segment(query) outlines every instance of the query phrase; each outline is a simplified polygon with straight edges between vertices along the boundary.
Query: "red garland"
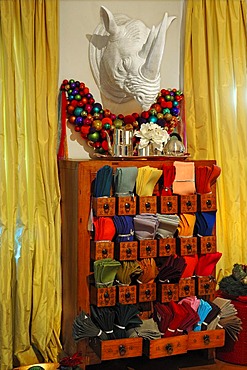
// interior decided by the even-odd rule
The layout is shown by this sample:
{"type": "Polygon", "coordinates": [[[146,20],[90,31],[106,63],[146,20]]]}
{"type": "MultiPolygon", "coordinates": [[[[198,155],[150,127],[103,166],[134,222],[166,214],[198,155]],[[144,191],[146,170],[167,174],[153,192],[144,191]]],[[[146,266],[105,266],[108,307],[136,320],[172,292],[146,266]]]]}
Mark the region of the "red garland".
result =
{"type": "MultiPolygon", "coordinates": [[[[62,103],[62,121],[66,115],[69,123],[73,124],[76,132],[80,132],[80,134],[97,153],[104,154],[108,152],[107,136],[106,131],[112,140],[112,135],[114,128],[139,129],[141,124],[149,122],[156,123],[167,130],[170,135],[181,122],[180,112],[181,102],[184,97],[182,91],[175,89],[162,89],[158,95],[155,102],[148,111],[144,111],[140,114],[134,113],[125,116],[121,114],[115,115],[107,109],[103,109],[101,104],[96,102],[89,90],[84,83],[71,79],[69,80],[64,80],[61,86],[61,90],[66,98],[66,104],[62,103]]],[[[59,152],[62,153],[62,146],[64,146],[63,125],[62,123],[62,134],[60,146],[59,152]]]]}

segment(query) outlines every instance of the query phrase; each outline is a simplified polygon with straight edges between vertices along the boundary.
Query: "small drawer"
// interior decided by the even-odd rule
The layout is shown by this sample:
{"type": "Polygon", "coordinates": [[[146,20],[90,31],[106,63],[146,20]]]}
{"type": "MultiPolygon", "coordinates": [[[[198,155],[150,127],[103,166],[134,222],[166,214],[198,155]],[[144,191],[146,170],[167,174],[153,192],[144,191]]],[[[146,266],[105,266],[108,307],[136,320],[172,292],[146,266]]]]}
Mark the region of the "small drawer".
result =
{"type": "Polygon", "coordinates": [[[199,250],[201,254],[214,253],[217,251],[216,238],[216,236],[200,236],[202,237],[198,237],[199,250]]]}
{"type": "Polygon", "coordinates": [[[159,239],[158,242],[158,256],[161,257],[173,255],[177,254],[176,253],[176,238],[166,238],[164,239],[159,239]]]}
{"type": "Polygon", "coordinates": [[[92,260],[98,260],[108,258],[114,258],[114,243],[110,241],[91,241],[91,243],[90,256],[92,260]]]}
{"type": "Polygon", "coordinates": [[[144,284],[138,284],[138,301],[141,302],[146,302],[155,301],[156,299],[156,284],[154,283],[146,283],[144,284]]]}
{"type": "Polygon", "coordinates": [[[140,214],[145,213],[149,213],[153,214],[157,213],[157,197],[155,196],[142,196],[138,198],[139,202],[139,212],[140,214]]]}
{"type": "Polygon", "coordinates": [[[218,330],[213,330],[194,332],[189,332],[188,337],[188,350],[206,349],[209,348],[221,347],[224,345],[225,341],[225,330],[223,329],[216,329],[218,330]]]}
{"type": "Polygon", "coordinates": [[[216,282],[214,279],[214,278],[207,276],[197,277],[197,295],[202,296],[209,295],[213,295],[215,292],[216,286],[216,282]]]}
{"type": "Polygon", "coordinates": [[[179,281],[179,298],[182,298],[190,296],[194,296],[195,294],[195,280],[192,278],[181,278],[179,281]]]}
{"type": "Polygon", "coordinates": [[[93,208],[93,212],[96,217],[109,216],[114,216],[115,214],[115,209],[116,201],[115,197],[101,197],[97,198],[93,198],[92,206],[93,208]]]}
{"type": "Polygon", "coordinates": [[[136,197],[134,196],[126,196],[124,197],[118,197],[116,198],[117,208],[117,214],[120,215],[136,215],[136,197]]]}
{"type": "Polygon", "coordinates": [[[197,195],[195,194],[191,194],[193,195],[180,195],[179,198],[179,205],[180,213],[195,213],[197,210],[197,195]]]}
{"type": "Polygon", "coordinates": [[[158,300],[162,303],[164,303],[168,302],[172,300],[174,301],[178,301],[179,299],[179,294],[178,284],[166,284],[158,283],[157,286],[157,296],[158,300]]]}
{"type": "Polygon", "coordinates": [[[181,256],[186,255],[193,255],[197,254],[197,237],[191,237],[187,238],[180,237],[178,240],[180,248],[180,254],[181,256]]]}
{"type": "Polygon", "coordinates": [[[184,336],[179,336],[167,338],[163,338],[154,340],[144,340],[143,343],[143,351],[145,355],[151,359],[153,359],[163,357],[180,354],[188,352],[187,351],[187,335],[182,335],[184,336]]]}
{"type": "Polygon", "coordinates": [[[99,338],[92,338],[89,342],[90,346],[102,361],[105,360],[110,360],[126,358],[133,357],[138,357],[142,355],[142,345],[143,339],[139,337],[135,338],[127,338],[101,341],[99,338]]]}
{"type": "Polygon", "coordinates": [[[138,256],[138,242],[136,241],[132,241],[128,242],[121,242],[115,245],[115,253],[116,257],[115,258],[121,261],[126,260],[137,260],[138,256]]]}
{"type": "Polygon", "coordinates": [[[157,257],[157,240],[153,239],[147,239],[149,240],[144,239],[146,240],[140,240],[139,243],[139,258],[153,258],[157,257]]]}
{"type": "Polygon", "coordinates": [[[174,214],[178,213],[178,196],[174,195],[175,196],[161,196],[160,199],[160,213],[163,214],[174,214]]]}
{"type": "Polygon", "coordinates": [[[117,286],[118,298],[118,302],[125,305],[126,304],[135,304],[137,301],[137,295],[136,290],[137,292],[137,287],[133,285],[129,286],[117,286]]]}
{"type": "Polygon", "coordinates": [[[99,307],[112,306],[114,306],[116,303],[116,286],[109,287],[105,288],[96,288],[95,286],[91,285],[90,288],[90,300],[91,304],[93,304],[99,307]]]}
{"type": "Polygon", "coordinates": [[[201,212],[214,211],[218,210],[217,209],[216,199],[216,195],[215,192],[210,193],[204,194],[199,194],[198,197],[198,207],[201,212]]]}

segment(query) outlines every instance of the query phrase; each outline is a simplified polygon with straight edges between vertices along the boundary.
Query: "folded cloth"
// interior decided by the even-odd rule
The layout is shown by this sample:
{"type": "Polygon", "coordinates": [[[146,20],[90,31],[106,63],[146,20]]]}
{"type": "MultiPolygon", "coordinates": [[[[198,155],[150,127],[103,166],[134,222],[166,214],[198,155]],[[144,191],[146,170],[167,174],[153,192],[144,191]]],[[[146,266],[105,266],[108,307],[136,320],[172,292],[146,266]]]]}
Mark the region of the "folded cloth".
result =
{"type": "Polygon", "coordinates": [[[179,214],[180,220],[179,224],[177,228],[179,237],[192,237],[194,234],[194,230],[196,219],[196,218],[195,214],[184,214],[179,214]]]}
{"type": "Polygon", "coordinates": [[[183,305],[179,305],[179,304],[173,301],[170,301],[168,304],[170,307],[173,313],[173,317],[171,321],[170,321],[167,329],[165,333],[164,332],[164,337],[169,337],[177,335],[179,335],[179,331],[176,329],[178,329],[180,325],[187,316],[187,312],[183,305]]]}
{"type": "Polygon", "coordinates": [[[135,186],[138,171],[137,167],[121,167],[116,169],[114,176],[114,192],[115,196],[119,197],[131,195],[133,194],[135,186]]]}
{"type": "Polygon", "coordinates": [[[220,167],[216,165],[211,165],[213,166],[197,166],[195,169],[196,189],[197,193],[200,194],[204,194],[209,193],[213,190],[211,188],[214,183],[215,183],[221,172],[221,168],[220,167]]]}
{"type": "Polygon", "coordinates": [[[131,304],[132,305],[123,305],[119,303],[115,303],[117,304],[114,307],[115,315],[114,330],[114,334],[116,338],[125,338],[127,337],[127,333],[129,329],[140,326],[142,324],[142,320],[138,317],[139,312],[136,306],[131,304]]]}
{"type": "Polygon", "coordinates": [[[199,236],[209,236],[213,234],[213,231],[216,220],[216,211],[210,211],[208,212],[197,212],[195,213],[196,219],[194,233],[199,236]]]}
{"type": "Polygon", "coordinates": [[[153,317],[155,322],[157,323],[161,336],[164,336],[165,331],[166,332],[169,325],[173,317],[173,311],[172,311],[170,306],[166,304],[163,304],[159,302],[155,302],[154,307],[154,315],[153,317]]]}
{"type": "Polygon", "coordinates": [[[113,216],[113,220],[116,230],[116,242],[133,241],[134,239],[134,228],[133,217],[129,216],[113,216]]]}
{"type": "Polygon", "coordinates": [[[196,192],[195,185],[195,169],[194,162],[184,162],[176,161],[174,162],[175,172],[175,178],[173,182],[173,192],[174,194],[185,195],[193,194],[196,192]]]}
{"type": "Polygon", "coordinates": [[[176,232],[178,226],[180,221],[180,219],[178,215],[168,214],[158,214],[157,212],[156,216],[158,217],[159,225],[156,233],[156,237],[160,238],[173,237],[176,232]]]}
{"type": "Polygon", "coordinates": [[[156,169],[158,168],[153,168],[149,166],[146,166],[138,168],[138,172],[136,180],[136,194],[139,196],[152,196],[154,191],[154,188],[162,174],[162,170],[156,169]]]}
{"type": "Polygon", "coordinates": [[[187,256],[188,255],[183,256],[183,258],[185,261],[186,266],[181,276],[181,278],[186,278],[194,276],[195,269],[198,262],[198,256],[196,253],[195,255],[187,256]]]}
{"type": "Polygon", "coordinates": [[[127,336],[130,337],[142,337],[146,339],[152,340],[155,339],[159,339],[161,338],[161,334],[158,327],[157,323],[151,318],[151,319],[144,320],[140,326],[133,328],[129,329],[127,332],[127,336]]]}
{"type": "Polygon", "coordinates": [[[212,275],[217,263],[220,259],[222,255],[222,253],[220,252],[217,252],[213,253],[208,253],[199,257],[197,265],[195,269],[195,274],[198,276],[208,276],[212,275]]]}
{"type": "Polygon", "coordinates": [[[93,196],[96,197],[110,196],[112,183],[113,177],[113,170],[111,166],[107,165],[105,165],[97,171],[96,177],[93,183],[93,196]]]}
{"type": "Polygon", "coordinates": [[[121,285],[130,285],[132,281],[133,278],[137,276],[138,277],[143,271],[138,261],[122,261],[121,265],[118,270],[116,276],[116,282],[121,285]]]}
{"type": "Polygon", "coordinates": [[[173,165],[169,165],[163,164],[162,168],[163,174],[163,183],[161,193],[160,195],[163,196],[169,196],[173,194],[172,191],[172,185],[175,178],[175,168],[173,165]]]}
{"type": "Polygon", "coordinates": [[[200,299],[200,304],[197,311],[200,318],[199,322],[196,324],[193,330],[196,331],[201,331],[201,328],[202,324],[209,313],[212,309],[211,305],[206,301],[202,299],[200,299]]]}
{"type": "Polygon", "coordinates": [[[153,214],[140,214],[135,216],[133,220],[134,224],[134,226],[135,236],[137,240],[150,239],[155,239],[155,238],[159,224],[159,221],[157,215],[153,214]]]}
{"type": "Polygon", "coordinates": [[[219,315],[221,310],[220,309],[215,303],[208,301],[208,303],[211,307],[212,309],[208,314],[202,323],[201,328],[201,330],[206,330],[208,329],[208,325],[219,315]]]}
{"type": "Polygon", "coordinates": [[[177,335],[180,335],[184,333],[188,333],[193,330],[194,325],[198,323],[200,319],[199,314],[190,306],[191,305],[184,300],[180,303],[177,303],[183,306],[187,313],[186,317],[182,321],[179,325],[177,329],[177,335]]]}
{"type": "Polygon", "coordinates": [[[93,218],[94,232],[94,241],[112,241],[115,235],[116,231],[114,223],[112,218],[110,217],[95,217],[93,218]]]}
{"type": "Polygon", "coordinates": [[[186,266],[184,258],[179,256],[176,256],[170,255],[161,266],[157,275],[156,280],[156,281],[160,282],[164,282],[177,283],[181,277],[182,274],[186,266]]]}
{"type": "Polygon", "coordinates": [[[110,258],[107,258],[103,259],[94,261],[94,275],[95,285],[97,288],[108,287],[109,287],[113,286],[113,283],[117,272],[119,267],[122,266],[120,262],[110,258]]]}
{"type": "Polygon", "coordinates": [[[157,276],[158,270],[154,259],[152,258],[145,258],[147,259],[142,259],[139,261],[138,261],[140,268],[142,272],[141,273],[138,277],[137,282],[142,284],[149,283],[153,283],[156,276],[157,276]]]}

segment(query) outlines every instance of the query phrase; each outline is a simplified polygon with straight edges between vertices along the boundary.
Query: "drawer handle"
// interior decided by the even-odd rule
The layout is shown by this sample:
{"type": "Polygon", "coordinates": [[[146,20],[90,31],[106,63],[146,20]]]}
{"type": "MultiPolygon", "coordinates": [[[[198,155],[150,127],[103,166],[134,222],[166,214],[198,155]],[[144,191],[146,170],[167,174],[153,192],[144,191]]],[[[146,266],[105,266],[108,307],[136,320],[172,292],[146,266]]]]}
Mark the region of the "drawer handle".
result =
{"type": "Polygon", "coordinates": [[[191,244],[187,244],[186,246],[188,254],[189,253],[193,252],[192,251],[192,245],[191,244]]]}
{"type": "Polygon", "coordinates": [[[150,202],[146,202],[145,205],[146,210],[150,210],[151,206],[150,202]]]}
{"type": "Polygon", "coordinates": [[[207,252],[208,250],[209,252],[212,248],[211,242],[207,242],[206,245],[207,252]]]}
{"type": "Polygon", "coordinates": [[[131,248],[127,248],[126,251],[127,258],[128,257],[130,257],[132,253],[132,252],[131,248]]]}
{"type": "Polygon", "coordinates": [[[151,294],[151,293],[150,289],[146,289],[145,294],[147,298],[150,298],[151,294]]]}
{"type": "Polygon", "coordinates": [[[168,200],[167,205],[168,210],[171,210],[172,208],[172,203],[173,202],[169,201],[168,200]]]}
{"type": "Polygon", "coordinates": [[[146,250],[147,254],[150,254],[152,250],[151,246],[147,245],[149,246],[146,246],[146,250]]]}
{"type": "Polygon", "coordinates": [[[107,203],[106,202],[103,206],[104,212],[107,213],[109,212],[109,204],[107,203]]]}
{"type": "Polygon", "coordinates": [[[210,342],[210,336],[208,335],[204,335],[203,339],[204,343],[204,344],[208,345],[210,342]]]}
{"type": "Polygon", "coordinates": [[[191,201],[190,200],[186,202],[187,209],[191,209],[192,205],[191,201]]]}
{"type": "Polygon", "coordinates": [[[167,295],[168,293],[168,299],[171,300],[172,298],[173,293],[172,290],[168,290],[167,295]]]}
{"type": "Polygon", "coordinates": [[[185,285],[184,288],[184,290],[186,295],[189,294],[190,289],[189,285],[185,285]]]}
{"type": "Polygon", "coordinates": [[[207,282],[205,285],[204,283],[204,287],[206,294],[209,290],[210,286],[207,282]]]}
{"type": "Polygon", "coordinates": [[[130,203],[126,202],[125,205],[125,209],[127,213],[130,209],[130,203]]]}
{"type": "Polygon", "coordinates": [[[126,353],[126,349],[124,345],[119,345],[119,350],[120,356],[124,356],[126,353]]]}
{"type": "Polygon", "coordinates": [[[109,301],[110,297],[108,292],[105,292],[104,295],[105,301],[109,301]]]}
{"type": "Polygon", "coordinates": [[[127,302],[130,301],[131,296],[129,292],[126,292],[125,294],[125,298],[127,302]]]}
{"type": "Polygon", "coordinates": [[[206,204],[207,208],[211,208],[212,207],[212,203],[210,199],[209,198],[206,202],[206,204]]]}
{"type": "Polygon", "coordinates": [[[166,252],[170,252],[171,248],[170,244],[166,244],[165,246],[166,252]]]}
{"type": "Polygon", "coordinates": [[[166,350],[168,354],[172,354],[173,352],[173,348],[172,344],[168,344],[165,346],[165,350],[166,350]]]}
{"type": "Polygon", "coordinates": [[[108,254],[108,250],[104,248],[102,251],[102,254],[103,258],[106,258],[108,254]]]}

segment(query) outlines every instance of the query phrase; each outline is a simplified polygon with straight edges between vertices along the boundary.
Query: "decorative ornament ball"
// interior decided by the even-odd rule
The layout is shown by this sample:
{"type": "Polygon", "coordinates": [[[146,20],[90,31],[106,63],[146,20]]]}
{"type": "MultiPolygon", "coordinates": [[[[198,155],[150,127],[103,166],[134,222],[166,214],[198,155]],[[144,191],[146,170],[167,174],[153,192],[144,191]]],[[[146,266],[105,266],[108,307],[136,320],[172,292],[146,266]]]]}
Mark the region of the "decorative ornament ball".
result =
{"type": "Polygon", "coordinates": [[[103,125],[102,126],[102,121],[98,120],[94,120],[92,124],[92,128],[93,127],[98,131],[100,131],[102,129],[103,125]]]}
{"type": "Polygon", "coordinates": [[[151,111],[149,111],[151,115],[156,115],[157,113],[157,111],[153,108],[151,109],[149,110],[151,111]]]}
{"type": "Polygon", "coordinates": [[[109,130],[111,127],[112,126],[108,123],[106,123],[102,126],[107,130],[109,130]]]}
{"type": "Polygon", "coordinates": [[[78,117],[79,116],[81,116],[82,111],[83,113],[83,108],[79,107],[76,107],[74,110],[74,115],[78,117]]]}
{"type": "Polygon", "coordinates": [[[82,125],[84,120],[83,119],[80,115],[79,117],[76,117],[75,122],[76,125],[81,126],[82,125]]]}
{"type": "Polygon", "coordinates": [[[148,122],[156,123],[158,119],[157,116],[151,115],[148,120],[150,121],[148,122]]]}
{"type": "Polygon", "coordinates": [[[169,122],[170,121],[172,120],[172,114],[168,113],[167,112],[164,116],[165,120],[169,122]]]}
{"type": "Polygon", "coordinates": [[[163,113],[158,113],[157,116],[158,119],[163,119],[164,116],[163,113]]]}
{"type": "Polygon", "coordinates": [[[121,129],[123,125],[123,121],[119,119],[115,119],[113,122],[114,125],[116,129],[121,129]]]}
{"type": "Polygon", "coordinates": [[[96,131],[96,132],[88,134],[88,139],[93,142],[97,142],[98,141],[100,136],[99,132],[96,131]]]}
{"type": "Polygon", "coordinates": [[[84,109],[81,114],[82,117],[87,117],[87,113],[88,114],[84,109]]]}
{"type": "Polygon", "coordinates": [[[75,108],[73,105],[69,105],[67,108],[67,112],[70,114],[74,114],[74,110],[75,108]]]}
{"type": "Polygon", "coordinates": [[[94,113],[93,115],[94,119],[98,120],[100,117],[100,113],[94,113]]]}

